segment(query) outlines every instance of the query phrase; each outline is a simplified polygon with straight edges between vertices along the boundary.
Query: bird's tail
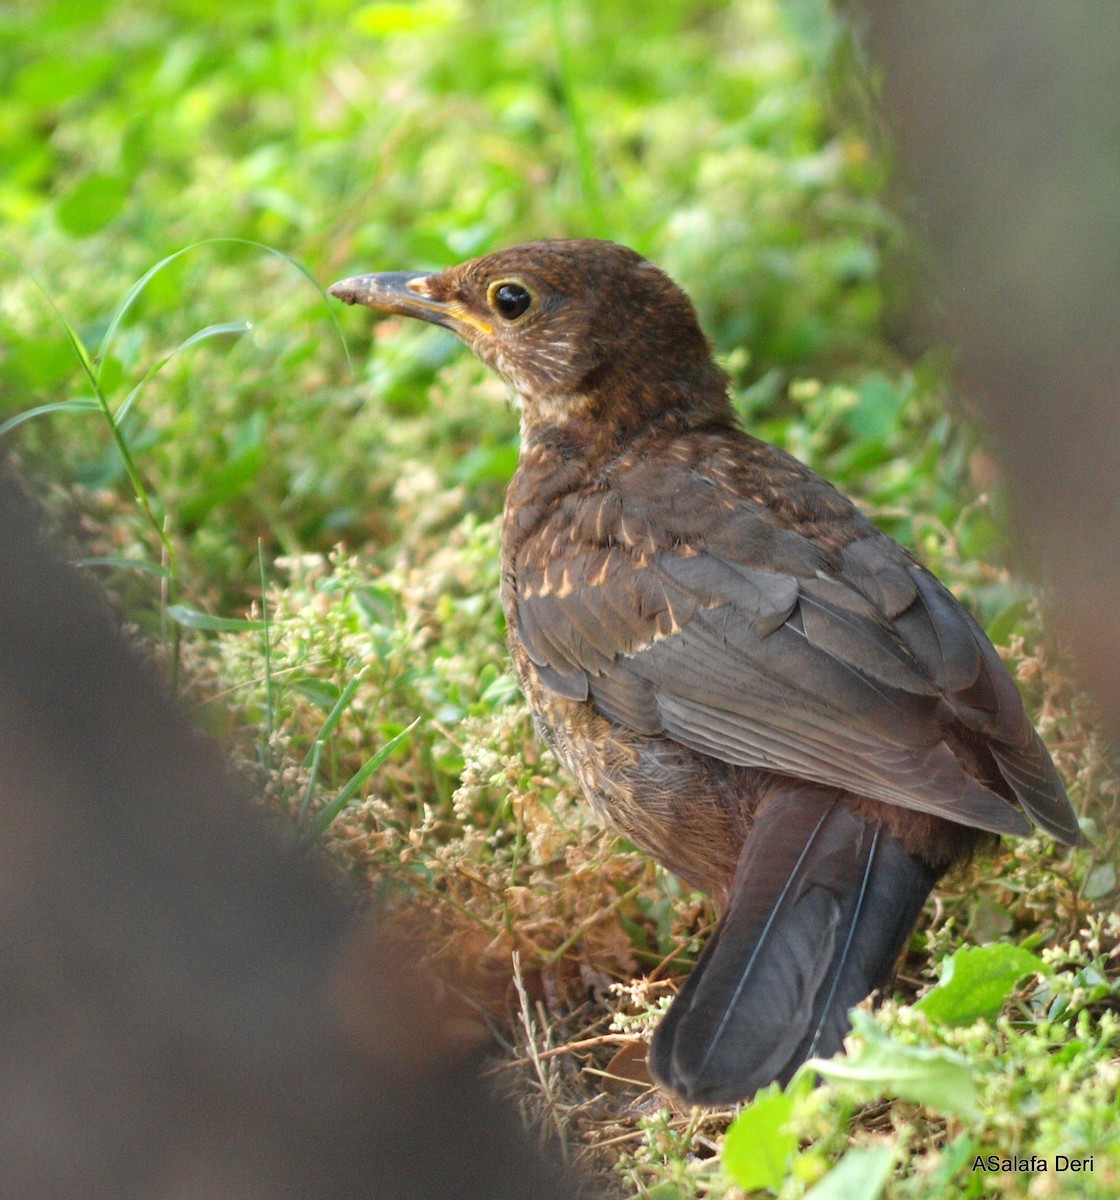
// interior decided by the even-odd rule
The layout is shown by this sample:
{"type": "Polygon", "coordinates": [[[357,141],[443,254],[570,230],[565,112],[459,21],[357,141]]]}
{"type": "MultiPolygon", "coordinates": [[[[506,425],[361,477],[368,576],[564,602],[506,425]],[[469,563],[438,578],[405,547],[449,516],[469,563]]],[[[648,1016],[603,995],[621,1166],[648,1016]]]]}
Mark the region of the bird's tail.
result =
{"type": "Polygon", "coordinates": [[[794,783],[773,795],[758,812],[739,859],[729,906],[692,973],[655,1034],[650,1056],[651,1070],[659,1082],[690,1103],[716,1104],[740,1101],[773,1080],[785,1083],[806,1058],[836,1053],[849,1027],[847,1012],[873,989],[888,982],[899,954],[938,875],[876,822],[858,815],[834,791],[794,783]]]}

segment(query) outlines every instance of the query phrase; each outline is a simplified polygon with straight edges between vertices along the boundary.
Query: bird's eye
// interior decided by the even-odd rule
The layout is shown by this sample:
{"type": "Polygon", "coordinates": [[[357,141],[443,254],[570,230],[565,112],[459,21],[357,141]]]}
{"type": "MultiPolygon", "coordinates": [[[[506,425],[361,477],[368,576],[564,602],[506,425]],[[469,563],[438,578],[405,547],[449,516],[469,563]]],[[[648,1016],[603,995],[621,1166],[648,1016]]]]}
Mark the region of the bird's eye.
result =
{"type": "Polygon", "coordinates": [[[511,321],[516,320],[528,311],[533,301],[533,295],[521,284],[509,281],[493,283],[489,289],[488,300],[491,306],[504,320],[511,321]]]}

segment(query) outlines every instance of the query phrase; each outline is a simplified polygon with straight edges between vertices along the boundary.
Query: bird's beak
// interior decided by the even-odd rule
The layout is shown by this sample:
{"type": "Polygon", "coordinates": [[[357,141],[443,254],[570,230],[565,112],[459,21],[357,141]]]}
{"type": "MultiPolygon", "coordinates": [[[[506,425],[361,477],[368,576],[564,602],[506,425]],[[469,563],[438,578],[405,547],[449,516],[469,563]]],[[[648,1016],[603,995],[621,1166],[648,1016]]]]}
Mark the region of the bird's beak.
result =
{"type": "Polygon", "coordinates": [[[446,327],[462,336],[466,326],[489,335],[494,328],[454,300],[445,300],[433,296],[428,283],[436,277],[420,272],[384,272],[351,277],[335,283],[328,289],[329,294],[349,304],[361,304],[381,312],[403,315],[446,327]]]}

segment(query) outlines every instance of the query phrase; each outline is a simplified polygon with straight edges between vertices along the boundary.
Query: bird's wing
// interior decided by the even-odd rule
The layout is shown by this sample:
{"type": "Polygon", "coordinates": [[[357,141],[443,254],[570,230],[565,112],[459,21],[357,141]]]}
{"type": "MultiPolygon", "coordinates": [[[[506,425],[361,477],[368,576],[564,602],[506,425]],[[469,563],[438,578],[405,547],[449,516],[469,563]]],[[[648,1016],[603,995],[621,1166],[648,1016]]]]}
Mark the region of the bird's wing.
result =
{"type": "Polygon", "coordinates": [[[1077,841],[1078,830],[1059,776],[1023,709],[1017,688],[987,638],[949,592],[886,537],[872,530],[830,557],[830,568],[808,574],[764,569],[691,547],[637,555],[623,547],[570,547],[559,557],[527,543],[517,563],[516,629],[541,682],[563,696],[592,700],[606,716],[641,733],[666,736],[718,759],[804,778],[998,833],[1027,833],[1031,826],[1018,809],[964,770],[947,741],[947,730],[957,727],[985,740],[1008,786],[1037,823],[1063,841],[1077,841]]]}

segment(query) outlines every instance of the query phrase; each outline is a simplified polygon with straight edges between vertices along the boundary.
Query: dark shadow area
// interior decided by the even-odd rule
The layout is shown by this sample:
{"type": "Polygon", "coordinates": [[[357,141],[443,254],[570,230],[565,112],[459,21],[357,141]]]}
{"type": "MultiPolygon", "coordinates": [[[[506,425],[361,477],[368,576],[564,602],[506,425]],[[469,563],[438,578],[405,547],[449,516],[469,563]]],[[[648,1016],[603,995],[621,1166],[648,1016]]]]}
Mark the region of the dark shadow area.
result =
{"type": "Polygon", "coordinates": [[[942,329],[960,350],[959,379],[990,425],[1010,481],[1019,553],[1038,567],[1087,685],[1113,735],[1120,729],[1120,302],[1120,106],[1116,101],[1120,32],[1114,6],[1100,1],[1067,6],[1034,0],[988,0],[984,3],[891,3],[863,0],[850,7],[863,24],[864,41],[882,72],[883,93],[896,135],[902,177],[922,209],[935,262],[942,329]]]}
{"type": "Polygon", "coordinates": [[[100,599],[76,572],[53,559],[34,535],[35,514],[12,484],[0,483],[0,1163],[0,1195],[16,1200],[104,1197],[265,1200],[358,1197],[428,1200],[563,1198],[575,1193],[528,1143],[512,1114],[489,1095],[435,1012],[427,982],[390,937],[358,927],[340,896],[244,801],[215,748],[192,730],[104,618],[100,599]]]}

